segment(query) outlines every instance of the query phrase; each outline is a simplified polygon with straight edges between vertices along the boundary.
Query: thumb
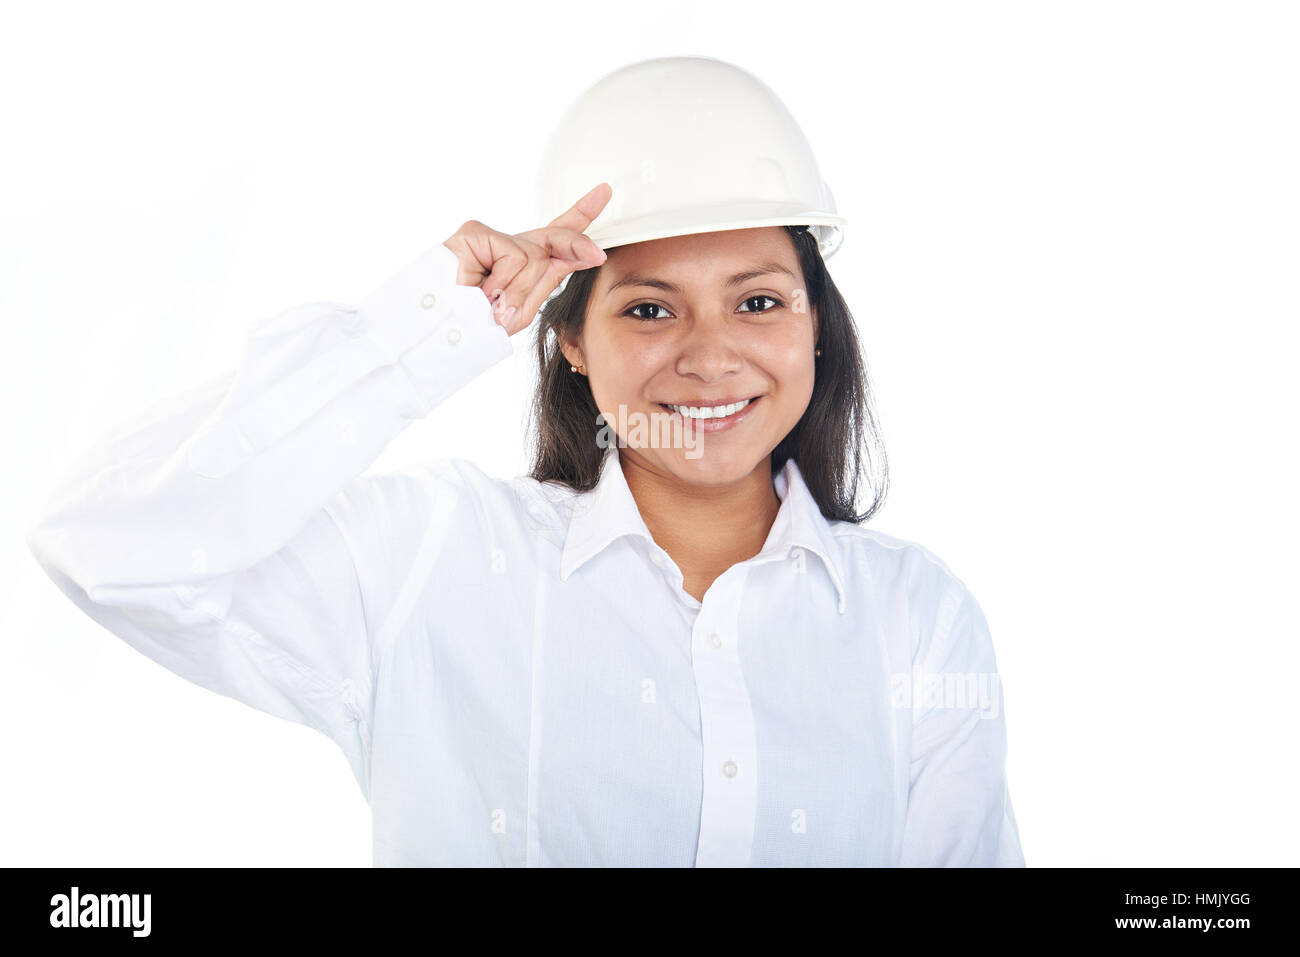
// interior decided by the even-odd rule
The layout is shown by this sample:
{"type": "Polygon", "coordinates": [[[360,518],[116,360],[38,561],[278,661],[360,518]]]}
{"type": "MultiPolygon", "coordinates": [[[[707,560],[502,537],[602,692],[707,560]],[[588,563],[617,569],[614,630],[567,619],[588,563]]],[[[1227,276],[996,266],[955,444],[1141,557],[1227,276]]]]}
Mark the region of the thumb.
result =
{"type": "Polygon", "coordinates": [[[601,213],[611,197],[613,188],[607,183],[602,182],[589,191],[571,207],[548,224],[549,227],[559,227],[579,231],[585,230],[601,213]]]}

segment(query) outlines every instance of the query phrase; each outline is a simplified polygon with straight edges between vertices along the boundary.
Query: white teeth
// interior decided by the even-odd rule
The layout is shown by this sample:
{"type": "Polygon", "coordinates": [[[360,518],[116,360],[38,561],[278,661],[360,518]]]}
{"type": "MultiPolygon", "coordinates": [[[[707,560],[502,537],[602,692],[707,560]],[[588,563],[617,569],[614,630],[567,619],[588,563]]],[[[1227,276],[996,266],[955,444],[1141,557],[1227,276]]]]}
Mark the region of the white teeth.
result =
{"type": "Polygon", "coordinates": [[[747,406],[752,400],[747,399],[729,405],[710,407],[681,406],[668,404],[669,408],[689,418],[698,419],[723,418],[732,415],[747,406]]]}

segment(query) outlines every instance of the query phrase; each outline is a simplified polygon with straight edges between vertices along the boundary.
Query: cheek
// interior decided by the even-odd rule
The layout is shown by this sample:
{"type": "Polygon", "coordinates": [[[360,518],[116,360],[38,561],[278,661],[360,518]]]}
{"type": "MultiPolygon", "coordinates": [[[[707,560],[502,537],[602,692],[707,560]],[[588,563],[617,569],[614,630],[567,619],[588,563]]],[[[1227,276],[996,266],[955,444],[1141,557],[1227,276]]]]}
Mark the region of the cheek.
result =
{"type": "Polygon", "coordinates": [[[780,389],[795,396],[811,392],[815,370],[812,352],[808,338],[801,331],[797,334],[783,334],[769,337],[760,343],[753,353],[753,362],[763,369],[780,389]]]}
{"type": "Polygon", "coordinates": [[[649,390],[651,382],[660,374],[667,357],[666,350],[661,346],[657,349],[649,337],[628,336],[624,337],[604,337],[588,346],[590,384],[597,407],[610,413],[622,406],[639,409],[646,404],[641,397],[649,390]],[[591,374],[590,369],[599,370],[591,374]]]}
{"type": "Polygon", "coordinates": [[[666,340],[648,336],[602,337],[588,347],[592,367],[600,370],[600,381],[606,390],[622,393],[635,393],[672,361],[672,346],[666,340]]]}

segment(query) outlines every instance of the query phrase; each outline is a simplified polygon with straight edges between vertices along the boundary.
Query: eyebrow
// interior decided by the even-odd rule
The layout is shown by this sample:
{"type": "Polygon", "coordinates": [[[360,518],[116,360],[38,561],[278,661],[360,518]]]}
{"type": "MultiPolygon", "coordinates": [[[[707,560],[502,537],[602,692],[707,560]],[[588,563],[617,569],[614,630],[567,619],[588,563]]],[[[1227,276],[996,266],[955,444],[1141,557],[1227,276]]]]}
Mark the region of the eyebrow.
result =
{"type": "MultiPolygon", "coordinates": [[[[759,264],[751,269],[735,274],[724,282],[724,286],[728,288],[740,285],[759,276],[777,273],[783,273],[793,278],[797,277],[785,266],[773,260],[759,264]]],[[[679,286],[655,277],[633,274],[625,277],[612,284],[606,294],[611,294],[621,287],[628,286],[646,286],[681,295],[683,291],[679,286]]]]}

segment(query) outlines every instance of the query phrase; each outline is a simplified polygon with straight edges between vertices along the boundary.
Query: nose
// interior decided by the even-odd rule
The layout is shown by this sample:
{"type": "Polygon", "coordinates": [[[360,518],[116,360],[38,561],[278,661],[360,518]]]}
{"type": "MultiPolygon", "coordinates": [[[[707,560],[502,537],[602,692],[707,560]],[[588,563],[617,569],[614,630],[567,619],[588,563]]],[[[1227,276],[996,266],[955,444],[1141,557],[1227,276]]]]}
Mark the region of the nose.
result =
{"type": "Polygon", "coordinates": [[[743,363],[731,333],[722,321],[708,320],[694,323],[692,329],[681,344],[681,348],[676,364],[676,370],[679,375],[695,377],[704,382],[713,382],[740,371],[743,363]]]}

